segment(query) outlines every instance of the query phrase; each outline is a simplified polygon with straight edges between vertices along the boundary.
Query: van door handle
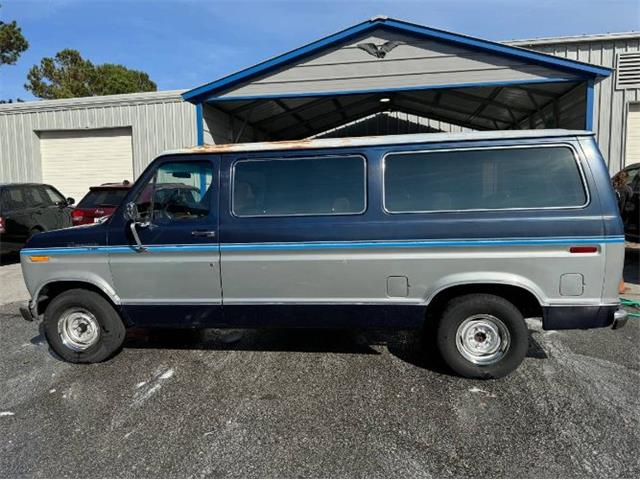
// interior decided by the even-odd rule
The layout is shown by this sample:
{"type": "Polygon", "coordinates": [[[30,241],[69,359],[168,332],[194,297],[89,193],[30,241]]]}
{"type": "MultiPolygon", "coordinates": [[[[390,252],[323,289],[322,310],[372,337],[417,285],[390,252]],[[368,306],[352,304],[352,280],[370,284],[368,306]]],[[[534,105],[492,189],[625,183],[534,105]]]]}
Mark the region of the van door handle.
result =
{"type": "Polygon", "coordinates": [[[216,233],[215,231],[197,230],[191,232],[191,235],[197,237],[201,237],[214,238],[216,233]]]}

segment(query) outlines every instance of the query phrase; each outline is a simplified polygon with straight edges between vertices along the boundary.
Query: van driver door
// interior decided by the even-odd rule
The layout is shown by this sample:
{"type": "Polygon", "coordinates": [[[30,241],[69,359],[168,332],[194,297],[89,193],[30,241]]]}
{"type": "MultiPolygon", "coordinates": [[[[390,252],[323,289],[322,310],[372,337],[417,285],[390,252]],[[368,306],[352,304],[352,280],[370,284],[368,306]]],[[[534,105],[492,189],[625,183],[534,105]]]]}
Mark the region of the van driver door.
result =
{"type": "Polygon", "coordinates": [[[180,325],[185,321],[192,325],[205,324],[221,314],[220,257],[218,239],[218,157],[199,156],[194,158],[165,157],[144,175],[127,197],[124,204],[134,202],[138,212],[138,222],[133,222],[125,217],[126,205],[121,206],[112,221],[109,232],[109,257],[115,290],[126,310],[139,324],[153,314],[152,324],[180,325]]]}

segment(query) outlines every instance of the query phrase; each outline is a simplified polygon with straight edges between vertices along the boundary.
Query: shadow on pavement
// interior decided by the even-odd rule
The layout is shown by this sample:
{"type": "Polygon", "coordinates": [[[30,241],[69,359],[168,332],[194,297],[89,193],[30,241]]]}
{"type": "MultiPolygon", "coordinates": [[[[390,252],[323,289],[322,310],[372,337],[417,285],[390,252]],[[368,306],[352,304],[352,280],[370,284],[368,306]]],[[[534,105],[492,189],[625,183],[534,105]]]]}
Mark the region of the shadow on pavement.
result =
{"type": "Polygon", "coordinates": [[[10,253],[12,254],[8,254],[0,255],[0,266],[5,266],[15,264],[20,262],[20,257],[18,253],[10,253]]]}
{"type": "MultiPolygon", "coordinates": [[[[232,351],[299,352],[320,352],[346,354],[381,355],[380,347],[386,347],[391,354],[408,363],[440,374],[451,374],[450,370],[444,365],[436,351],[435,346],[418,331],[353,330],[297,329],[189,330],[157,330],[133,329],[128,332],[124,348],[175,349],[232,351]]],[[[546,353],[531,335],[527,357],[539,359],[547,358],[546,353]]]]}

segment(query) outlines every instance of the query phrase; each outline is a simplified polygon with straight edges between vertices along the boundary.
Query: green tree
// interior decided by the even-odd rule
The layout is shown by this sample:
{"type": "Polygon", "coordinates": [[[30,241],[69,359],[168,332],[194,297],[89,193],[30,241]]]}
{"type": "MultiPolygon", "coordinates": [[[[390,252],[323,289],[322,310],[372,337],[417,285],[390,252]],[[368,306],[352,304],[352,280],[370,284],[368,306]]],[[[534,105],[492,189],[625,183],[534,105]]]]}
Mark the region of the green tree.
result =
{"type": "Polygon", "coordinates": [[[156,91],[158,86],[150,79],[148,74],[141,71],[132,70],[118,64],[103,64],[96,67],[95,88],[99,95],[105,95],[151,91],[156,91]]]}
{"type": "Polygon", "coordinates": [[[121,65],[111,64],[94,65],[90,60],[83,59],[81,55],[77,50],[65,49],[56,54],[54,58],[46,57],[41,60],[40,65],[33,66],[28,73],[25,88],[37,97],[44,99],[55,99],[153,91],[158,88],[145,72],[129,69],[121,65]]]}
{"type": "Polygon", "coordinates": [[[54,58],[48,57],[43,58],[39,66],[32,66],[27,75],[28,83],[23,86],[37,97],[45,99],[55,99],[88,96],[93,95],[92,88],[95,75],[95,66],[88,60],[84,60],[78,51],[70,49],[64,49],[56,54],[54,58]]]}
{"type": "Polygon", "coordinates": [[[16,20],[6,24],[4,21],[0,20],[0,66],[5,65],[11,65],[15,64],[22,53],[27,50],[29,44],[22,34],[21,28],[17,25],[16,20]]]}

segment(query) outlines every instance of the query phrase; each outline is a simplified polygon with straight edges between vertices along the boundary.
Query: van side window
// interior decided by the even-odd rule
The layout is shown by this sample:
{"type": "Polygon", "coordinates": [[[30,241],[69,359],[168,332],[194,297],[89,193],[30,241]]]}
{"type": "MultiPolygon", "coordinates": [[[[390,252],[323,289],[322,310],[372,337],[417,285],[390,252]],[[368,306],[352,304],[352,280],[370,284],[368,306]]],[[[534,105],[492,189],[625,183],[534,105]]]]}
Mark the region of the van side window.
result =
{"type": "Polygon", "coordinates": [[[360,214],[366,210],[366,166],[364,157],[354,155],[335,157],[263,159],[257,160],[241,160],[235,163],[234,167],[232,197],[232,212],[239,217],[360,214]]]}
{"type": "Polygon", "coordinates": [[[387,211],[399,213],[459,210],[580,207],[586,203],[587,197],[582,177],[574,153],[570,148],[562,146],[526,148],[503,148],[470,150],[394,153],[388,154],[385,159],[385,207],[387,211]]]}
{"type": "Polygon", "coordinates": [[[175,221],[195,219],[205,217],[209,214],[210,209],[213,173],[212,165],[208,162],[195,161],[193,162],[176,162],[162,164],[156,171],[153,177],[142,189],[139,193],[136,201],[139,212],[143,220],[163,221],[175,221]]]}

